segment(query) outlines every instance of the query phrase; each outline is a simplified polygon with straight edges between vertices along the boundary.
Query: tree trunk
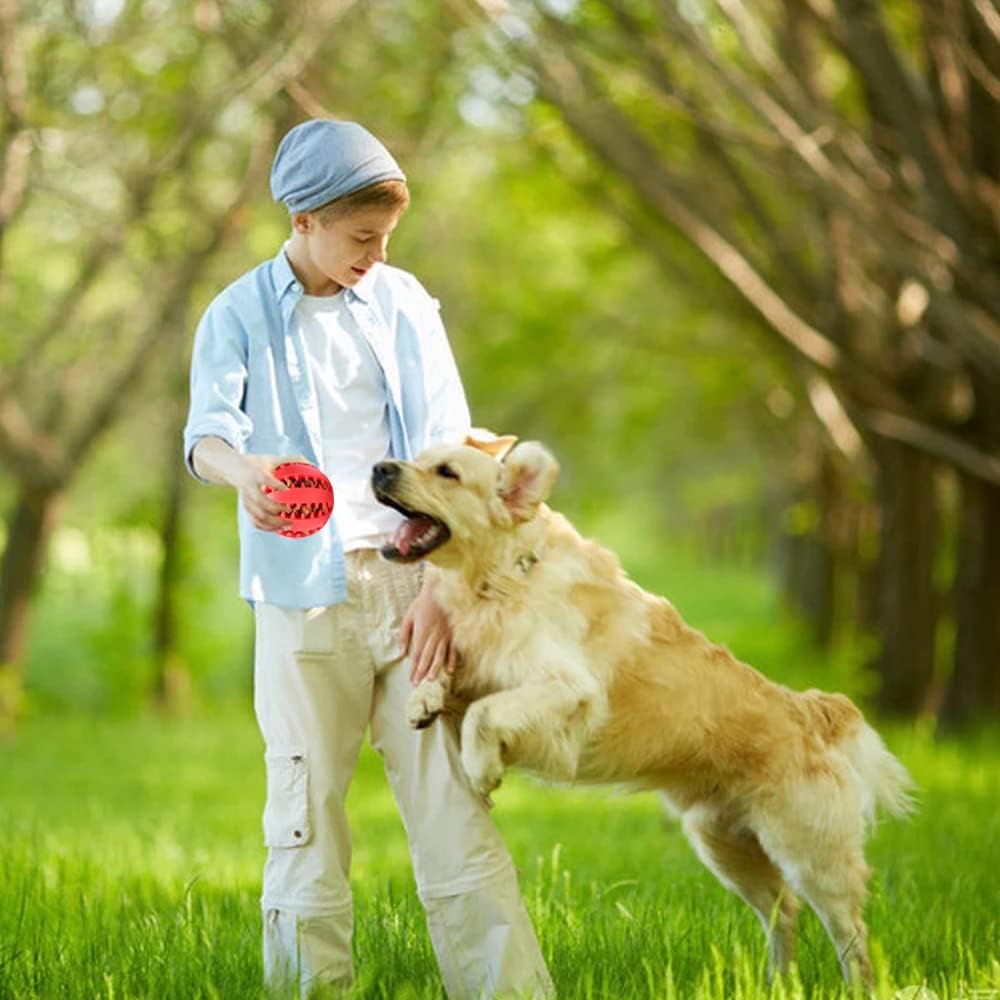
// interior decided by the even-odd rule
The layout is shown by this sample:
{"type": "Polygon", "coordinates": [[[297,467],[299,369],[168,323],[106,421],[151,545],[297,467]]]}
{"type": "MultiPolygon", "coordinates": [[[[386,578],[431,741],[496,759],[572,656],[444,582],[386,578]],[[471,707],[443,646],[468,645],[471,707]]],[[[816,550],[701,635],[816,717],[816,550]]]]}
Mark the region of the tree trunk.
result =
{"type": "Polygon", "coordinates": [[[837,620],[837,583],[844,559],[845,507],[846,501],[833,456],[809,433],[804,449],[809,458],[800,459],[794,501],[785,512],[783,545],[784,551],[782,584],[785,599],[790,608],[804,619],[814,640],[823,647],[831,644],[837,620]]]}
{"type": "Polygon", "coordinates": [[[1000,712],[1000,488],[963,475],[960,479],[960,515],[956,572],[953,589],[953,599],[956,634],[953,668],[941,712],[942,721],[949,726],[959,726],[971,720],[975,715],[1000,712]]]}
{"type": "Polygon", "coordinates": [[[62,494],[60,490],[23,485],[18,494],[12,513],[6,520],[9,527],[8,541],[0,566],[0,730],[12,728],[22,697],[24,656],[26,652],[31,599],[40,576],[49,535],[58,515],[62,494]]]}
{"type": "Polygon", "coordinates": [[[182,714],[190,704],[191,688],[190,675],[177,649],[177,597],[180,572],[179,546],[185,491],[186,470],[179,459],[170,463],[170,471],[167,483],[163,522],[161,528],[162,560],[160,568],[153,655],[155,673],[153,678],[152,697],[156,709],[174,714],[182,714]]]}
{"type": "Polygon", "coordinates": [[[923,453],[894,441],[879,438],[873,446],[878,468],[878,498],[880,517],[879,555],[876,581],[879,637],[882,643],[876,664],[881,682],[877,702],[882,711],[896,715],[913,715],[927,709],[934,672],[935,634],[941,605],[934,587],[934,557],[937,544],[938,523],[934,484],[934,462],[923,453]]]}
{"type": "Polygon", "coordinates": [[[881,517],[880,546],[877,575],[878,628],[881,645],[877,667],[881,682],[877,701],[883,711],[897,715],[913,715],[925,709],[934,672],[935,635],[939,605],[933,582],[933,569],[938,530],[934,483],[934,462],[923,453],[893,441],[879,439],[872,445],[878,466],[878,497],[881,517]]]}
{"type": "Polygon", "coordinates": [[[804,619],[814,640],[821,645],[827,645],[832,637],[835,560],[832,552],[819,531],[812,531],[804,534],[788,533],[784,540],[786,551],[786,575],[783,582],[785,599],[794,612],[804,619]]]}

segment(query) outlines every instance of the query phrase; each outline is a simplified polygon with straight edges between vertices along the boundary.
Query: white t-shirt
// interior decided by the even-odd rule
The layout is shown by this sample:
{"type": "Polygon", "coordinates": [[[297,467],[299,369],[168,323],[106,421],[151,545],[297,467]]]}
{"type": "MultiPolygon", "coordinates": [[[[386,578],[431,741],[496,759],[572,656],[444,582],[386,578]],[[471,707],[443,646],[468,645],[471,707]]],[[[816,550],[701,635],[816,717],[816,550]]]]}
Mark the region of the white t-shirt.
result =
{"type": "Polygon", "coordinates": [[[332,482],[335,497],[334,515],[345,551],[377,547],[391,539],[402,517],[396,512],[376,502],[370,486],[371,468],[390,454],[387,389],[381,369],[370,346],[346,306],[344,294],[322,297],[303,295],[295,308],[306,347],[306,359],[318,397],[322,442],[322,467],[332,482]]]}

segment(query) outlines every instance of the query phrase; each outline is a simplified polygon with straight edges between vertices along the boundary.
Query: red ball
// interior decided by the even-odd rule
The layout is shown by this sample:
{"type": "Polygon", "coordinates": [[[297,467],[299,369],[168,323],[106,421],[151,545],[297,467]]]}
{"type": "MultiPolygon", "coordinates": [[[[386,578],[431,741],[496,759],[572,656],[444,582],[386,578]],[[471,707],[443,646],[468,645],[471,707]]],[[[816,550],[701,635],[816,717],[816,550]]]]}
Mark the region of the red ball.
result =
{"type": "Polygon", "coordinates": [[[321,470],[307,463],[289,462],[276,467],[273,474],[286,485],[286,489],[280,491],[265,487],[265,491],[285,507],[280,516],[290,522],[289,527],[282,529],[278,534],[290,538],[300,538],[314,534],[324,527],[332,514],[334,503],[333,489],[329,479],[321,470]]]}

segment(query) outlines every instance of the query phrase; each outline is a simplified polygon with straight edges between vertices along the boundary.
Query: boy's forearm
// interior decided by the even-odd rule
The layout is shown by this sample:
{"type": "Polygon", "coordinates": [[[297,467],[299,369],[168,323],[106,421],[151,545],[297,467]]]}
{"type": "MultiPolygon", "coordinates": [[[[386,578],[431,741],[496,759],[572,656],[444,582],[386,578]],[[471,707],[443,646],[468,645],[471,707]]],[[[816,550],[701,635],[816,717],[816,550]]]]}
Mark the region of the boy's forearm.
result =
{"type": "Polygon", "coordinates": [[[209,436],[199,439],[192,451],[192,464],[198,476],[213,484],[238,487],[239,475],[244,466],[244,458],[221,438],[209,436]]]}
{"type": "Polygon", "coordinates": [[[192,465],[197,475],[207,482],[231,486],[237,490],[243,508],[256,528],[265,531],[278,531],[287,526],[284,506],[268,494],[282,492],[287,484],[274,476],[273,469],[287,459],[274,456],[240,454],[221,438],[208,436],[198,440],[192,451],[192,465]]]}

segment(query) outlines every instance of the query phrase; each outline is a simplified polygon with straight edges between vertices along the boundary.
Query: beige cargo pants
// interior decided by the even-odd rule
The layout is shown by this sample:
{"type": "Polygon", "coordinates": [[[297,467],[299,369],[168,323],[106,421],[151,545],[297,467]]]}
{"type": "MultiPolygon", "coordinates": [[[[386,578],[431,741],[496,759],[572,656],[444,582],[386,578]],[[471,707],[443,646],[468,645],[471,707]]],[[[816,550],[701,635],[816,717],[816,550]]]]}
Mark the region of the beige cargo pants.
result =
{"type": "Polygon", "coordinates": [[[353,917],[349,879],[351,842],[344,802],[366,728],[370,726],[372,746],[380,753],[407,832],[416,883],[446,990],[452,1000],[511,994],[541,997],[554,991],[522,900],[511,858],[482,801],[469,790],[462,775],[455,732],[443,723],[415,732],[406,724],[405,703],[411,689],[408,660],[403,658],[399,636],[402,620],[420,587],[416,568],[386,563],[373,550],[348,553],[348,601],[334,607],[305,610],[256,605],[255,710],[266,748],[267,794],[263,828],[268,851],[263,883],[265,981],[279,993],[298,985],[304,998],[314,985],[353,981],[351,946],[353,917]]]}

